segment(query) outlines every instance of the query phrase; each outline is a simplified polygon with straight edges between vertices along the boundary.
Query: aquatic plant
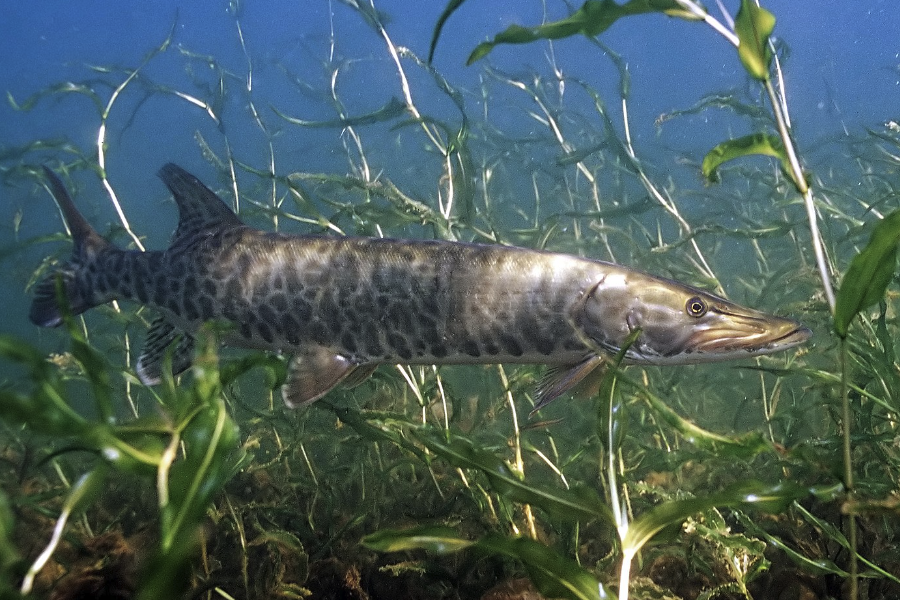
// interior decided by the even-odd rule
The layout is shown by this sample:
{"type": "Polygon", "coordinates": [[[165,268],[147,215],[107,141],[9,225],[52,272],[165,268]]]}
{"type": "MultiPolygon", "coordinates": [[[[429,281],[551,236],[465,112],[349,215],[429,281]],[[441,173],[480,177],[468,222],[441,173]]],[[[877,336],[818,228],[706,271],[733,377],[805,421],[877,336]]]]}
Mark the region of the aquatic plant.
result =
{"type": "MultiPolygon", "coordinates": [[[[270,116],[250,87],[255,64],[241,34],[240,10],[233,11],[247,70],[238,78],[219,59],[191,52],[171,34],[135,68],[93,67],[86,82],[64,82],[15,105],[37,111],[45,98],[88,97],[97,110],[97,146],[86,151],[65,140],[42,140],[4,153],[0,173],[6,182],[34,188],[43,162],[77,182],[85,170],[100,179],[118,216],[112,232],[137,249],[155,224],[129,220],[107,173],[113,115],[135,117],[145,96],[199,109],[213,132],[196,133],[197,147],[243,216],[271,227],[327,233],[434,237],[520,244],[611,258],[720,290],[737,290],[755,304],[799,315],[821,332],[813,351],[737,369],[611,368],[590,401],[572,399],[527,418],[538,373],[532,368],[384,368],[360,388],[339,391],[304,412],[286,412],[274,394],[286,369],[280,357],[216,352],[211,329],[192,373],[149,390],[133,375],[134,345],[147,325],[144,313],[126,305],[70,321],[55,341],[68,349],[58,356],[5,336],[0,343],[3,365],[12,372],[2,388],[5,504],[0,503],[0,592],[13,598],[33,578],[33,595],[104,585],[110,597],[231,597],[483,597],[509,589],[566,598],[631,597],[766,597],[785,588],[821,598],[836,597],[859,555],[863,588],[872,598],[896,596],[898,556],[896,418],[900,400],[895,349],[896,297],[884,291],[893,278],[895,217],[876,226],[870,247],[851,263],[867,232],[866,216],[894,205],[899,138],[891,129],[864,134],[840,151],[853,152],[860,170],[828,180],[795,170],[776,115],[785,98],[761,108],[735,93],[714,93],[660,119],[660,126],[721,105],[748,120],[757,133],[718,146],[694,165],[722,183],[691,194],[716,201],[712,218],[679,204],[676,193],[632,143],[628,118],[629,86],[623,58],[606,52],[619,70],[624,121],[619,127],[591,81],[566,79],[592,102],[586,115],[566,103],[553,76],[508,74],[483,63],[482,106],[501,107],[508,94],[538,108],[522,114],[541,129],[526,136],[476,116],[471,93],[458,90],[433,66],[395,43],[381,15],[370,4],[350,3],[372,31],[400,82],[398,94],[356,114],[344,108],[339,86],[331,86],[322,103],[334,109],[333,119],[310,119],[282,106],[270,116]],[[277,127],[340,132],[349,173],[300,172],[278,148],[277,127]],[[836,264],[848,263],[831,320],[820,261],[805,259],[815,234],[798,235],[809,204],[795,198],[808,179],[839,200],[821,201],[823,243],[836,264]],[[408,179],[373,160],[383,140],[415,147],[416,176],[408,179]],[[147,65],[174,54],[192,76],[194,90],[151,78],[147,65]],[[248,117],[266,143],[245,153],[225,125],[248,117]],[[416,92],[431,84],[458,114],[427,109],[416,92]],[[755,264],[734,274],[718,260],[730,248],[754,257],[755,264]],[[734,160],[751,151],[776,156],[774,169],[734,160]],[[829,347],[824,330],[834,328],[841,339],[844,367],[829,347]],[[250,113],[229,113],[227,100],[236,98],[250,113]],[[866,534],[854,539],[851,515],[866,534]]],[[[593,37],[638,9],[689,18],[702,16],[694,2],[605,2],[589,2],[564,21],[527,29],[536,40],[587,33],[593,37]]],[[[750,39],[742,58],[755,79],[786,97],[783,86],[769,80],[771,18],[746,2],[733,30],[702,13],[729,41],[750,39]]],[[[2,250],[6,258],[63,236],[40,236],[2,250]]],[[[324,62],[328,81],[341,77],[345,63],[324,62]]],[[[27,278],[32,282],[51,268],[54,256],[27,278]]],[[[280,64],[300,95],[306,89],[280,64]]],[[[463,3],[450,2],[445,19],[463,3]]]]}
{"type": "MultiPolygon", "coordinates": [[[[30,391],[0,390],[0,414],[9,425],[24,424],[35,434],[46,436],[63,446],[40,460],[58,461],[63,454],[76,450],[93,454],[95,459],[80,467],[86,471],[68,489],[50,541],[24,574],[20,592],[31,593],[37,576],[56,551],[67,522],[95,503],[112,476],[135,475],[155,486],[158,501],[159,539],[150,556],[137,597],[155,598],[179,594],[187,585],[187,561],[193,557],[199,544],[198,528],[212,499],[238,471],[248,456],[237,447],[237,430],[222,397],[213,335],[208,334],[193,371],[191,385],[177,386],[171,377],[154,395],[161,412],[159,416],[119,420],[110,382],[115,369],[89,343],[70,317],[66,326],[71,338],[71,352],[55,363],[24,342],[7,336],[0,338],[0,357],[23,366],[32,382],[30,391]],[[73,382],[85,383],[94,408],[94,419],[85,417],[73,407],[73,382]],[[63,371],[59,367],[62,361],[69,367],[63,371]]],[[[63,585],[77,588],[81,583],[76,579],[63,585]]],[[[136,582],[121,582],[128,589],[136,582]]],[[[29,501],[27,495],[17,501],[29,501]]]]}

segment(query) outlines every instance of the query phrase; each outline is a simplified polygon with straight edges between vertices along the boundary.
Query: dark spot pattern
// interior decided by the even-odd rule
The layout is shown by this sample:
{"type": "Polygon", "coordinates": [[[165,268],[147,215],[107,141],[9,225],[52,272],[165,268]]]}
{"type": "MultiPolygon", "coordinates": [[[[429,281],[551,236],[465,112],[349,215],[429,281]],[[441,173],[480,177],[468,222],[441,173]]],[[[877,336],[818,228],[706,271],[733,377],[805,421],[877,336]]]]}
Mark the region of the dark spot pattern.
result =
{"type": "Polygon", "coordinates": [[[506,353],[514,357],[520,357],[524,352],[520,344],[513,336],[506,334],[500,334],[499,339],[500,343],[506,353]]]}
{"type": "Polygon", "coordinates": [[[190,296],[186,296],[184,300],[184,315],[188,320],[192,321],[196,321],[200,319],[200,313],[194,300],[190,296]]]}
{"type": "Polygon", "coordinates": [[[256,327],[258,332],[260,336],[265,342],[270,344],[274,341],[274,337],[273,333],[271,329],[266,323],[262,321],[258,321],[256,327]]]}
{"type": "Polygon", "coordinates": [[[367,356],[374,357],[382,356],[384,352],[384,349],[381,343],[379,334],[375,324],[371,322],[368,322],[363,325],[363,346],[367,356]]]}
{"type": "Polygon", "coordinates": [[[200,319],[204,321],[212,319],[215,315],[214,299],[207,296],[202,296],[198,299],[200,306],[200,319]]]}
{"type": "Polygon", "coordinates": [[[279,292],[272,295],[270,299],[270,303],[273,309],[278,313],[283,314],[287,312],[288,308],[288,304],[286,296],[282,293],[279,292]]]}
{"type": "Polygon", "coordinates": [[[278,316],[275,310],[268,304],[264,302],[258,303],[257,313],[259,317],[262,322],[270,323],[274,323],[278,320],[278,316]]]}
{"type": "MultiPolygon", "coordinates": [[[[400,242],[376,239],[293,237],[241,228],[197,235],[195,240],[181,240],[167,252],[112,251],[97,272],[89,276],[91,289],[110,296],[130,298],[165,310],[193,328],[212,318],[233,322],[237,334],[253,345],[289,352],[314,343],[368,362],[450,362],[549,361],[558,351],[583,357],[586,349],[572,325],[571,311],[581,292],[559,284],[567,279],[547,268],[545,273],[534,268],[544,254],[508,248],[439,242],[400,242]]],[[[590,281],[584,272],[603,271],[602,263],[572,259],[572,281],[590,281]]]]}
{"type": "Polygon", "coordinates": [[[341,344],[345,350],[354,355],[357,351],[357,344],[356,337],[348,331],[349,332],[344,332],[341,338],[341,344]]]}
{"type": "Polygon", "coordinates": [[[476,358],[481,356],[481,352],[479,348],[478,344],[471,340],[464,340],[461,345],[462,352],[467,355],[471,357],[476,358]]]}
{"type": "Polygon", "coordinates": [[[281,318],[281,333],[292,346],[297,346],[301,343],[300,332],[301,328],[296,320],[290,314],[283,314],[281,318]]]}

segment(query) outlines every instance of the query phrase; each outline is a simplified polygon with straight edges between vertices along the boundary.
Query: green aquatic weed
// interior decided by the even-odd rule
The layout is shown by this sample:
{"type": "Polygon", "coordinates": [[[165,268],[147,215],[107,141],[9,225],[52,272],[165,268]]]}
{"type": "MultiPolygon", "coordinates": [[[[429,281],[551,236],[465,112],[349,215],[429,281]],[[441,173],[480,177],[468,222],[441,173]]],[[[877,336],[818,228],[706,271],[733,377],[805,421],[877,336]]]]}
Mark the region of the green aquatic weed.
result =
{"type": "Polygon", "coordinates": [[[85,338],[70,316],[67,320],[72,354],[80,377],[86,379],[95,408],[94,415],[86,416],[70,402],[70,380],[40,353],[25,342],[6,336],[0,337],[0,359],[18,364],[30,373],[32,384],[30,391],[0,390],[0,415],[7,423],[24,425],[32,431],[50,436],[54,441],[96,453],[93,464],[68,492],[51,541],[29,570],[21,586],[24,594],[31,590],[34,579],[54,553],[68,520],[97,502],[113,472],[137,476],[157,494],[159,517],[159,544],[143,569],[144,577],[136,597],[147,598],[173,597],[187,588],[187,565],[196,552],[199,528],[213,499],[238,470],[247,456],[237,448],[237,429],[222,396],[214,338],[210,333],[194,368],[192,385],[174,386],[171,381],[156,396],[165,418],[120,419],[115,408],[112,380],[121,375],[85,338]]]}

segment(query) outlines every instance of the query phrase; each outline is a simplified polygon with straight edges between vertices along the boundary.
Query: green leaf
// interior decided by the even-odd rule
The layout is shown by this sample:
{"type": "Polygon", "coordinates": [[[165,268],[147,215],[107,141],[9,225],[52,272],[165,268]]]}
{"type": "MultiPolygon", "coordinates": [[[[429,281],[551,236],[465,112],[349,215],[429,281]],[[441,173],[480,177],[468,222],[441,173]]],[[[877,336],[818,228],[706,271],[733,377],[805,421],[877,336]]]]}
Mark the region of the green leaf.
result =
{"type": "MultiPolygon", "coordinates": [[[[612,0],[587,0],[580,8],[567,18],[534,27],[511,26],[489,41],[479,44],[467,59],[467,66],[487,56],[497,44],[517,44],[528,43],[544,39],[559,39],[581,34],[591,38],[599,35],[611,27],[618,19],[628,16],[656,12],[689,20],[703,20],[706,11],[701,8],[697,11],[687,10],[675,0],[631,0],[621,5],[612,0]]],[[[461,5],[463,0],[451,0],[439,19],[432,41],[430,60],[441,28],[447,17],[461,5]]]]}
{"type": "Polygon", "coordinates": [[[470,65],[484,57],[498,44],[522,44],[544,39],[560,39],[580,34],[590,37],[596,36],[607,30],[618,19],[630,15],[669,10],[673,9],[674,2],[651,2],[647,0],[632,0],[622,5],[617,4],[614,0],[588,0],[569,17],[534,27],[523,27],[519,25],[512,25],[489,41],[479,44],[468,58],[467,64],[470,65]]]}
{"type": "Polygon", "coordinates": [[[430,64],[432,62],[438,40],[442,30],[446,22],[453,13],[462,5],[465,0],[450,0],[438,19],[435,25],[429,49],[427,62],[430,64]]]}
{"type": "Polygon", "coordinates": [[[91,385],[94,402],[100,420],[105,424],[112,424],[115,420],[113,402],[111,393],[112,389],[110,374],[111,370],[110,366],[103,355],[88,343],[81,329],[75,326],[73,321],[67,318],[66,323],[71,335],[71,354],[80,363],[85,376],[91,385]]]}
{"type": "Polygon", "coordinates": [[[738,513],[738,518],[747,531],[764,539],[773,547],[782,550],[788,558],[803,569],[818,575],[832,574],[842,577],[850,575],[828,558],[810,558],[794,549],[780,538],[771,534],[763,529],[753,520],[742,514],[738,513]]]}
{"type": "Polygon", "coordinates": [[[35,93],[20,103],[16,101],[10,92],[7,92],[7,101],[14,110],[21,111],[31,111],[37,103],[46,96],[51,96],[55,94],[72,93],[83,94],[92,100],[99,114],[102,114],[104,103],[99,96],[90,85],[85,83],[65,82],[60,82],[35,93]]]}
{"type": "Polygon", "coordinates": [[[676,524],[693,515],[715,507],[753,507],[757,510],[773,513],[781,513],[795,500],[811,493],[818,494],[820,490],[807,488],[787,481],[772,485],[751,481],[747,481],[731,486],[720,492],[703,498],[695,498],[665,502],[655,507],[632,522],[622,542],[623,553],[628,557],[634,556],[656,533],[669,526],[676,524]]]}
{"type": "Polygon", "coordinates": [[[436,526],[425,526],[402,530],[382,530],[366,536],[362,539],[362,544],[371,549],[382,552],[393,552],[423,549],[440,554],[445,554],[458,551],[473,545],[475,542],[459,538],[454,530],[448,527],[436,526]]]}
{"type": "Polygon", "coordinates": [[[897,255],[897,245],[900,240],[900,210],[896,210],[880,221],[875,227],[867,246],[853,259],[842,280],[836,299],[834,318],[834,330],[841,337],[846,339],[850,322],[858,313],[881,300],[895,272],[897,255]]]}
{"type": "Polygon", "coordinates": [[[774,135],[758,133],[726,141],[718,145],[708,152],[704,158],[701,167],[703,175],[711,182],[718,182],[717,169],[721,164],[740,157],[752,155],[766,155],[779,159],[782,165],[782,169],[793,181],[793,176],[784,146],[780,138],[774,135]]]}
{"type": "Polygon", "coordinates": [[[676,0],[649,0],[648,4],[651,9],[655,11],[664,13],[668,16],[681,18],[687,20],[704,20],[707,14],[706,9],[698,4],[686,8],[676,0]]]}
{"type": "Polygon", "coordinates": [[[594,490],[583,486],[567,489],[547,488],[527,482],[514,473],[504,460],[492,452],[478,447],[470,440],[443,430],[423,428],[415,432],[417,436],[428,449],[457,467],[475,469],[480,471],[486,475],[493,490],[513,501],[540,507],[552,516],[565,521],[585,521],[600,519],[612,525],[613,519],[608,508],[601,500],[594,490]]]}
{"type": "Polygon", "coordinates": [[[332,405],[323,399],[313,405],[318,408],[330,410],[344,423],[350,426],[359,435],[363,438],[375,442],[387,441],[392,443],[416,456],[424,462],[427,462],[427,457],[424,451],[417,445],[405,437],[399,429],[398,422],[404,425],[408,424],[402,419],[397,420],[397,415],[383,414],[370,411],[362,412],[332,405]]]}
{"type": "Polygon", "coordinates": [[[14,519],[9,500],[4,491],[0,489],[0,598],[14,598],[14,595],[3,595],[11,592],[11,582],[15,579],[11,571],[20,559],[19,553],[13,541],[14,519]]]}
{"type": "Polygon", "coordinates": [[[97,497],[103,490],[108,468],[104,463],[101,463],[92,470],[84,474],[74,483],[70,489],[63,506],[63,513],[69,514],[78,514],[87,508],[97,497]]]}
{"type": "Polygon", "coordinates": [[[493,534],[485,537],[477,543],[477,548],[496,554],[503,554],[517,559],[522,562],[529,574],[531,580],[543,596],[550,598],[564,598],[574,600],[605,600],[614,598],[595,577],[570,558],[560,555],[557,551],[530,538],[521,537],[513,538],[493,534]]]}
{"type": "Polygon", "coordinates": [[[518,560],[524,565],[531,579],[541,594],[549,598],[564,598],[572,600],[611,600],[615,598],[594,576],[571,559],[531,538],[519,537],[508,537],[492,533],[477,541],[470,541],[456,537],[451,529],[444,527],[419,527],[406,530],[385,530],[366,536],[362,542],[367,547],[380,551],[406,551],[416,549],[423,549],[440,554],[452,553],[471,547],[491,555],[504,555],[518,560]]]}
{"type": "Polygon", "coordinates": [[[238,437],[237,427],[228,414],[223,400],[219,399],[213,407],[198,412],[184,429],[183,435],[184,457],[171,467],[169,481],[170,499],[162,508],[161,515],[163,550],[168,552],[181,537],[192,535],[193,530],[200,522],[214,496],[233,476],[233,466],[240,457],[235,451],[238,437]]]}
{"type": "Polygon", "coordinates": [[[637,328],[629,334],[623,343],[621,348],[606,366],[606,370],[603,375],[598,392],[598,396],[601,400],[598,415],[598,423],[597,427],[598,437],[608,453],[618,454],[625,436],[626,419],[624,415],[626,406],[624,396],[615,393],[619,367],[628,350],[641,334],[641,329],[637,328]]]}
{"type": "MultiPolygon", "coordinates": [[[[833,540],[849,551],[853,551],[850,543],[839,529],[835,525],[817,517],[805,508],[800,503],[795,502],[794,507],[809,521],[833,540]]],[[[883,577],[893,580],[895,582],[900,583],[900,578],[886,571],[863,556],[859,554],[857,554],[859,560],[883,577]]]]}
{"type": "Polygon", "coordinates": [[[356,116],[339,118],[339,119],[320,121],[305,120],[287,115],[273,106],[270,107],[277,115],[292,124],[312,128],[340,128],[371,125],[397,118],[405,114],[407,110],[407,104],[394,96],[382,107],[372,112],[356,116]]]}
{"type": "Polygon", "coordinates": [[[772,13],[758,6],[751,0],[742,0],[735,22],[735,32],[739,40],[738,52],[740,60],[749,74],[756,79],[763,81],[769,79],[769,68],[772,58],[772,53],[768,43],[768,39],[775,26],[776,19],[772,13]]]}
{"type": "Polygon", "coordinates": [[[64,382],[60,379],[58,370],[40,353],[32,346],[11,336],[0,335],[0,358],[19,363],[29,371],[34,387],[29,395],[6,389],[0,389],[0,418],[13,423],[26,424],[34,431],[54,436],[86,436],[91,428],[90,424],[67,404],[64,382]]]}
{"type": "Polygon", "coordinates": [[[663,400],[649,391],[642,385],[626,377],[620,375],[620,381],[626,383],[646,400],[653,411],[664,421],[673,428],[687,441],[697,447],[716,452],[719,457],[728,456],[739,458],[745,458],[772,450],[773,446],[758,432],[753,432],[740,437],[729,437],[706,430],[680,415],[663,400]]]}

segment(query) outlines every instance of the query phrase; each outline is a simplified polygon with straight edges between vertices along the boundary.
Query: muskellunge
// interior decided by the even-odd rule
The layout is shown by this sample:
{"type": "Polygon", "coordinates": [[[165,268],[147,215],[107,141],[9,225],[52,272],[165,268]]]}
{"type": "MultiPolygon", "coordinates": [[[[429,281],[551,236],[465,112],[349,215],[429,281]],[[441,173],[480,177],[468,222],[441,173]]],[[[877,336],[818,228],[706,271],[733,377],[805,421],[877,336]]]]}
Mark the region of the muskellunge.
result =
{"type": "Polygon", "coordinates": [[[453,364],[532,363],[553,366],[536,394],[537,408],[573,388],[636,333],[624,356],[627,363],[690,364],[762,355],[797,346],[809,338],[811,331],[794,321],[746,308],[699,289],[611,263],[557,253],[504,246],[440,241],[294,235],[261,231],[245,225],[217,195],[180,167],[168,163],[158,173],[173,194],[181,217],[170,247],[163,251],[122,250],[101,237],[80,214],[57,175],[45,168],[51,190],[73,235],[74,247],[71,259],[37,285],[29,318],[40,326],[59,326],[66,310],[74,314],[116,299],[136,301],[159,311],[135,370],[146,385],[159,382],[167,363],[177,375],[192,364],[195,331],[207,320],[227,323],[224,344],[293,354],[281,395],[290,407],[314,402],[337,385],[361,383],[380,364],[453,364]]]}

